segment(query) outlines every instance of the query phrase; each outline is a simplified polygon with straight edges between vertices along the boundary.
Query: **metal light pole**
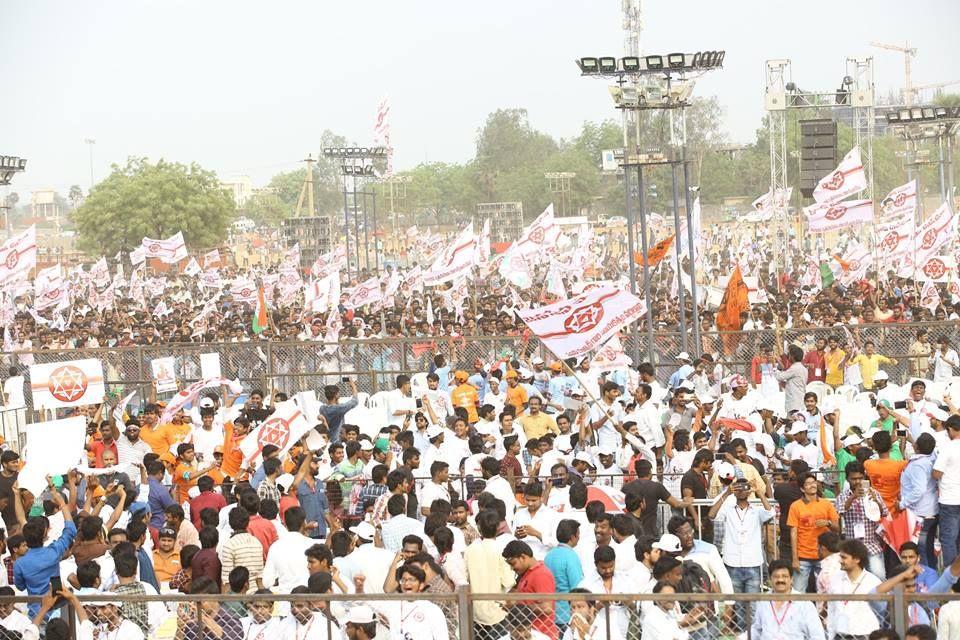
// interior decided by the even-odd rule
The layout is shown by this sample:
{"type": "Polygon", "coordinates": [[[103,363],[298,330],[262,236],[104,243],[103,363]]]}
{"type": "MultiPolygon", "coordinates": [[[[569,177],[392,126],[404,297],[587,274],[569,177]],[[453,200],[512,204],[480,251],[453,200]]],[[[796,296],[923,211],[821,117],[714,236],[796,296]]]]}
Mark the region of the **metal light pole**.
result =
{"type": "Polygon", "coordinates": [[[692,226],[692,207],[689,180],[689,163],[686,158],[686,145],[684,141],[683,152],[683,179],[685,198],[687,229],[688,254],[690,267],[691,287],[691,294],[693,298],[692,310],[693,338],[695,342],[693,350],[695,357],[699,357],[701,353],[700,326],[698,306],[699,302],[696,279],[696,247],[694,243],[694,236],[692,226]]]}
{"type": "MultiPolygon", "coordinates": [[[[634,229],[634,217],[631,205],[630,182],[630,172],[628,168],[624,168],[625,200],[626,207],[625,212],[627,223],[628,238],[627,257],[630,280],[631,293],[636,295],[637,291],[636,276],[636,270],[633,252],[635,246],[634,229]]],[[[631,328],[632,343],[631,347],[632,357],[635,363],[639,363],[639,339],[637,323],[633,322],[631,328]]],[[[649,309],[650,302],[647,298],[648,310],[648,316],[650,312],[649,309]]]]}
{"type": "Polygon", "coordinates": [[[678,295],[679,325],[681,336],[681,351],[688,351],[687,344],[686,322],[685,315],[685,291],[681,277],[681,252],[679,246],[680,227],[679,204],[679,199],[677,179],[677,169],[676,164],[671,163],[671,173],[674,221],[675,231],[675,263],[676,275],[678,283],[678,295]]]}
{"type": "Polygon", "coordinates": [[[651,297],[648,243],[647,215],[646,208],[643,175],[643,165],[637,165],[639,209],[641,229],[641,244],[644,260],[643,266],[644,286],[644,298],[647,304],[647,359],[651,365],[655,366],[654,334],[653,317],[654,302],[651,297]]]}
{"type": "Polygon", "coordinates": [[[96,140],[92,138],[87,138],[83,141],[88,145],[89,151],[89,158],[90,180],[90,189],[92,190],[94,183],[93,156],[93,147],[96,142],[96,140]]]}

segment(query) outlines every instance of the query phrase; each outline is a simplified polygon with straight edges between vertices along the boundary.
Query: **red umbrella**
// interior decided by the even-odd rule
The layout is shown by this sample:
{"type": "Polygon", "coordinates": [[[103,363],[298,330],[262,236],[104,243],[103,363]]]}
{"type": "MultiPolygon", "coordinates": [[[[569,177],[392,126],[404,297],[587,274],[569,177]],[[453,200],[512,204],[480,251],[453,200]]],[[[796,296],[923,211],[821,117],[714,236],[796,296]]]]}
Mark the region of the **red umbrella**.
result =
{"type": "Polygon", "coordinates": [[[596,500],[602,502],[607,512],[620,512],[624,511],[625,505],[625,501],[623,492],[606,486],[587,486],[587,502],[596,500]]]}

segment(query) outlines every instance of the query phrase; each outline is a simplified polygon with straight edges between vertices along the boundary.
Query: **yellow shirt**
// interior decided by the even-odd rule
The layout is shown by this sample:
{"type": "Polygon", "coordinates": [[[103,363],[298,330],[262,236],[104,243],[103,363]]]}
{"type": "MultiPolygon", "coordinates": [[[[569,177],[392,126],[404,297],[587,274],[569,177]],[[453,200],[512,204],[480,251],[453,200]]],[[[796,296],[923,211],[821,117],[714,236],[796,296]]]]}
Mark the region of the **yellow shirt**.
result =
{"type": "Polygon", "coordinates": [[[540,411],[536,416],[527,413],[518,419],[528,440],[535,438],[539,438],[545,435],[549,432],[559,435],[560,431],[552,417],[540,411]]]}
{"type": "Polygon", "coordinates": [[[876,353],[869,356],[863,353],[856,355],[850,363],[859,365],[864,388],[868,390],[873,389],[873,382],[881,364],[892,364],[893,361],[885,356],[876,353]]]}
{"type": "Polygon", "coordinates": [[[844,380],[844,370],[840,365],[846,355],[842,349],[838,348],[831,351],[826,351],[824,356],[826,371],[826,375],[825,380],[826,384],[833,386],[838,386],[843,384],[844,380]]]}

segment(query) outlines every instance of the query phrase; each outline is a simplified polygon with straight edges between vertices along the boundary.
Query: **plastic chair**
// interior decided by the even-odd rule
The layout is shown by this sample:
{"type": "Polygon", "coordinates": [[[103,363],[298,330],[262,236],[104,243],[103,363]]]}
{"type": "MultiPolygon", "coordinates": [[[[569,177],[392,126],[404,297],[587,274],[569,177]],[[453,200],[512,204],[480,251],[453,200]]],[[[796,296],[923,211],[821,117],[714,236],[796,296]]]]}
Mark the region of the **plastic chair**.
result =
{"type": "Polygon", "coordinates": [[[820,401],[829,396],[833,395],[833,389],[823,381],[814,381],[808,383],[806,388],[807,392],[812,392],[817,394],[819,402],[820,401]]]}
{"type": "Polygon", "coordinates": [[[843,397],[848,402],[852,403],[858,392],[856,387],[849,385],[840,385],[833,391],[834,395],[843,397]]]}
{"type": "Polygon", "coordinates": [[[858,405],[871,406],[872,399],[876,397],[874,393],[867,391],[863,391],[865,392],[860,392],[855,395],[852,400],[853,404],[858,405]]]}
{"type": "Polygon", "coordinates": [[[425,372],[419,372],[411,376],[411,392],[414,398],[421,398],[428,390],[427,378],[428,374],[425,372]]]}

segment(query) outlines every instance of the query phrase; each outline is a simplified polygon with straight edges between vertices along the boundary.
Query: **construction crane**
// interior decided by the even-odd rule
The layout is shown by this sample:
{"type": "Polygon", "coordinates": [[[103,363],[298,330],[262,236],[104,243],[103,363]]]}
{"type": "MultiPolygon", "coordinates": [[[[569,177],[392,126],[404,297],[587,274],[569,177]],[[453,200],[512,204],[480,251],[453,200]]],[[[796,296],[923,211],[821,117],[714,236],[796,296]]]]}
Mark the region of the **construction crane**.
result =
{"type": "Polygon", "coordinates": [[[917,85],[912,88],[916,95],[919,97],[919,95],[922,90],[933,89],[940,89],[944,87],[960,84],[960,80],[953,81],[934,83],[922,85],[917,85]]]}
{"type": "Polygon", "coordinates": [[[893,44],[877,42],[870,42],[871,46],[884,49],[900,52],[904,54],[905,78],[904,98],[906,106],[912,106],[914,99],[914,88],[912,84],[911,69],[912,58],[916,55],[918,49],[910,47],[908,42],[903,46],[893,44]]]}

